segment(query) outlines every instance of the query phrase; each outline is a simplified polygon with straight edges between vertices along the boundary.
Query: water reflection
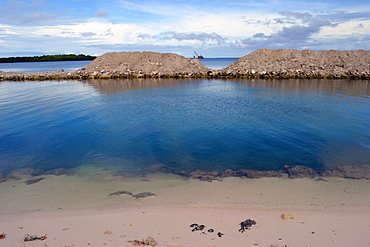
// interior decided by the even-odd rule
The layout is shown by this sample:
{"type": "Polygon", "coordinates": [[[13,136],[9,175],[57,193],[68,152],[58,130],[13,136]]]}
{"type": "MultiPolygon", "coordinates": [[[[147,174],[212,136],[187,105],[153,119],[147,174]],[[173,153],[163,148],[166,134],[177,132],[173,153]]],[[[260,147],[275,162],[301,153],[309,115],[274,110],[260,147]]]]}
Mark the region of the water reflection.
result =
{"type": "Polygon", "coordinates": [[[366,80],[335,80],[313,79],[308,80],[300,79],[276,80],[259,80],[261,79],[243,80],[241,79],[237,80],[233,79],[232,82],[236,82],[255,88],[264,88],[283,89],[281,90],[288,89],[296,92],[319,91],[340,94],[358,96],[370,96],[370,81],[366,80]]]}
{"type": "MultiPolygon", "coordinates": [[[[147,79],[122,79],[100,80],[88,80],[83,82],[88,84],[102,93],[113,93],[131,90],[144,89],[163,87],[171,87],[180,86],[187,82],[187,80],[170,79],[166,79],[158,78],[159,79],[152,78],[147,79]]],[[[195,80],[190,80],[193,82],[195,80]]]]}
{"type": "Polygon", "coordinates": [[[275,89],[284,90],[288,89],[294,92],[321,91],[323,92],[369,98],[370,94],[370,81],[364,80],[333,80],[313,79],[307,80],[299,79],[277,80],[247,79],[212,80],[197,80],[191,79],[187,80],[171,79],[152,79],[123,79],[101,80],[88,80],[84,82],[103,93],[112,93],[130,90],[163,87],[174,87],[183,85],[190,82],[194,84],[196,81],[204,83],[206,81],[214,82],[217,81],[224,81],[241,85],[245,85],[254,88],[275,89]]]}

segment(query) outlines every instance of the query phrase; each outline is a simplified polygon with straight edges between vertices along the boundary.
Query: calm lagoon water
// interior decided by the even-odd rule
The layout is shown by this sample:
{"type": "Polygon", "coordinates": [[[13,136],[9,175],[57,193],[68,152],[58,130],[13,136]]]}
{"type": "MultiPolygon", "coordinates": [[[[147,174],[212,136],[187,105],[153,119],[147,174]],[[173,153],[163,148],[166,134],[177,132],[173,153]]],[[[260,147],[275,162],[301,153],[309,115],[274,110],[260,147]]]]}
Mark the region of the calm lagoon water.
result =
{"type": "Polygon", "coordinates": [[[278,80],[274,81],[254,80],[152,80],[53,81],[31,82],[0,82],[0,172],[25,167],[51,169],[62,167],[75,168],[82,166],[102,167],[115,171],[135,172],[145,165],[162,164],[190,171],[197,169],[220,171],[230,168],[239,169],[277,170],[286,165],[304,165],[318,170],[331,169],[340,164],[349,165],[369,164],[370,156],[370,81],[329,80],[278,80]]]}

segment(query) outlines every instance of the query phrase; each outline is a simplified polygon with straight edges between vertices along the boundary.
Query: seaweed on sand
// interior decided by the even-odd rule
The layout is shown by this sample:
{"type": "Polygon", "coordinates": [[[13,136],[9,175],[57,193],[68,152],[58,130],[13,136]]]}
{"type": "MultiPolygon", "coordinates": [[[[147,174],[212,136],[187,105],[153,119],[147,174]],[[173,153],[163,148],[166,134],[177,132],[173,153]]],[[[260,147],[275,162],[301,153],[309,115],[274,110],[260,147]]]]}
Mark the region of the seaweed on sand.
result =
{"type": "Polygon", "coordinates": [[[139,193],[134,195],[131,195],[137,199],[142,198],[143,198],[151,196],[155,196],[155,194],[151,192],[141,192],[143,193],[139,193]]]}
{"type": "Polygon", "coordinates": [[[131,192],[122,190],[123,191],[118,191],[110,194],[107,196],[116,196],[124,194],[131,195],[132,197],[133,194],[131,192]]]}

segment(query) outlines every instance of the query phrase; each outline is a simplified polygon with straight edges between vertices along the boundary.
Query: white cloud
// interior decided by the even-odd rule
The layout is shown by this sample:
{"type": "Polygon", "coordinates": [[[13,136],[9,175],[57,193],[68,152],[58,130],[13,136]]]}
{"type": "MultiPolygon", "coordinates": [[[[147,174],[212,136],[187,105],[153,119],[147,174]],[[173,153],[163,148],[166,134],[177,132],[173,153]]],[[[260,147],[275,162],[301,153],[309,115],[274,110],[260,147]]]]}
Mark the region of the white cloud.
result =
{"type": "Polygon", "coordinates": [[[0,24],[0,35],[16,35],[21,33],[15,31],[18,30],[18,28],[10,25],[4,25],[0,24]]]}
{"type": "Polygon", "coordinates": [[[109,16],[109,15],[104,8],[102,8],[100,9],[95,12],[95,16],[98,17],[105,17],[109,16]]]}
{"type": "Polygon", "coordinates": [[[351,35],[355,33],[363,35],[370,35],[370,20],[351,20],[346,22],[338,24],[337,26],[332,26],[324,27],[318,36],[318,37],[323,38],[332,38],[334,37],[339,38],[343,38],[347,36],[351,35]],[[363,28],[358,28],[361,27],[363,28]]]}

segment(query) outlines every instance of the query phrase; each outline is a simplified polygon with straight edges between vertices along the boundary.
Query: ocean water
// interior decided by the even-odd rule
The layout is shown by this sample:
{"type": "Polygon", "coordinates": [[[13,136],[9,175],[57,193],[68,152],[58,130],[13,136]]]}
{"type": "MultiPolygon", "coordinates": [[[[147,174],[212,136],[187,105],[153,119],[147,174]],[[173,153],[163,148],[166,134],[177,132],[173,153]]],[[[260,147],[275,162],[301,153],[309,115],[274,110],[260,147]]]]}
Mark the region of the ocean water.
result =
{"type": "Polygon", "coordinates": [[[0,63],[0,70],[7,72],[11,71],[16,72],[41,72],[59,70],[71,71],[75,71],[81,68],[85,67],[93,61],[90,60],[82,60],[78,61],[61,61],[39,62],[31,62],[9,63],[0,63]]]}
{"type": "Polygon", "coordinates": [[[170,167],[191,171],[198,169],[213,171],[222,171],[230,169],[280,170],[284,165],[305,165],[319,171],[334,168],[338,165],[357,165],[370,164],[370,81],[328,80],[194,80],[147,79],[143,80],[53,81],[19,82],[0,82],[0,172],[7,172],[20,168],[50,169],[61,168],[97,167],[119,172],[139,172],[145,165],[164,164],[170,167]]]}
{"type": "Polygon", "coordinates": [[[208,68],[217,70],[228,66],[237,60],[239,58],[206,58],[198,60],[201,61],[205,67],[206,66],[208,68]]]}

